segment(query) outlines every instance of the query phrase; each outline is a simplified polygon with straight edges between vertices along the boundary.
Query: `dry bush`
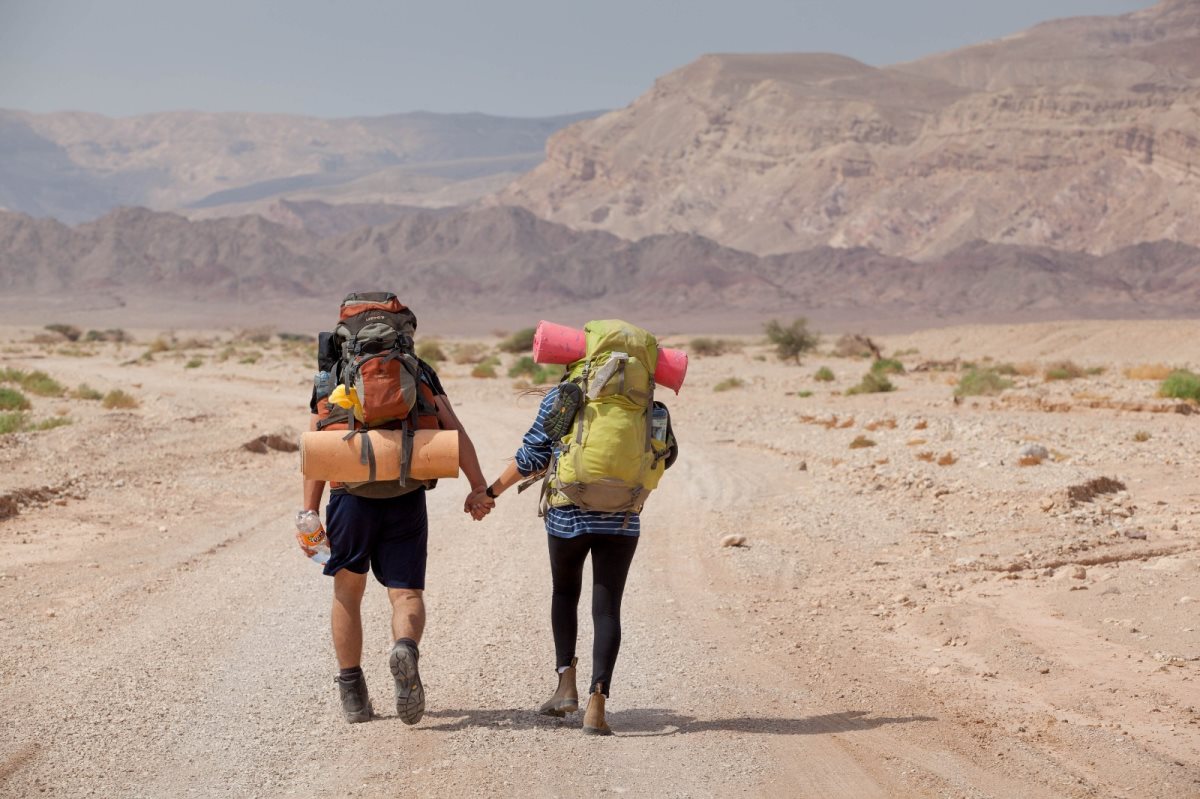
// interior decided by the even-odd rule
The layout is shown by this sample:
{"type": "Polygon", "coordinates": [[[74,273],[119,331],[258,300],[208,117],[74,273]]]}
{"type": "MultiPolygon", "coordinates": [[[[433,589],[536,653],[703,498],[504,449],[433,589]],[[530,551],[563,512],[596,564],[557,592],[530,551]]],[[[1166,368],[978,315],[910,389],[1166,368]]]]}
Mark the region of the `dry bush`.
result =
{"type": "Polygon", "coordinates": [[[464,342],[453,347],[451,357],[455,364],[462,365],[473,365],[481,362],[488,357],[488,348],[485,344],[478,342],[464,342]]]}
{"type": "Polygon", "coordinates": [[[688,349],[690,353],[700,357],[710,357],[723,355],[730,350],[729,342],[724,340],[706,337],[699,337],[693,339],[689,342],[688,349]]]}
{"type": "Polygon", "coordinates": [[[82,335],[82,331],[79,328],[72,325],[59,323],[45,325],[45,329],[59,334],[72,342],[78,341],[82,335]]]}
{"type": "Polygon", "coordinates": [[[958,459],[952,452],[946,452],[936,460],[938,466],[949,466],[955,464],[958,459]]]}
{"type": "Polygon", "coordinates": [[[835,375],[832,370],[827,367],[823,366],[814,373],[813,379],[819,382],[831,382],[835,380],[835,375]]]}
{"type": "Polygon", "coordinates": [[[1165,380],[1171,373],[1174,369],[1164,364],[1144,364],[1126,368],[1123,373],[1127,378],[1135,380],[1153,380],[1158,381],[1165,380]]]}
{"type": "Polygon", "coordinates": [[[957,382],[955,393],[956,397],[975,396],[995,396],[1012,387],[1014,383],[991,369],[973,369],[963,374],[957,382]]]}
{"type": "Polygon", "coordinates": [[[1073,362],[1068,360],[1051,363],[1045,370],[1043,376],[1045,381],[1073,380],[1084,376],[1086,371],[1073,362]]]}
{"type": "Polygon", "coordinates": [[[115,389],[108,392],[104,397],[102,401],[102,406],[106,409],[130,409],[138,407],[140,403],[137,398],[120,389],[115,389]]]}
{"type": "Polygon", "coordinates": [[[1071,486],[1067,489],[1067,496],[1072,504],[1079,504],[1092,501],[1096,496],[1115,493],[1126,490],[1126,485],[1119,480],[1107,477],[1099,477],[1082,484],[1071,486]]]}
{"type": "Polygon", "coordinates": [[[851,395],[881,393],[891,392],[895,390],[895,386],[884,376],[876,372],[868,372],[857,385],[847,389],[846,394],[851,395]]]}
{"type": "Polygon", "coordinates": [[[1040,465],[1044,460],[1038,455],[1027,455],[1020,458],[1017,464],[1022,467],[1027,467],[1040,465]]]}
{"type": "Polygon", "coordinates": [[[742,388],[745,384],[743,380],[737,377],[731,377],[717,383],[712,390],[715,392],[722,392],[735,389],[742,388]]]}
{"type": "Polygon", "coordinates": [[[914,430],[923,430],[927,429],[928,425],[927,421],[923,419],[916,422],[914,426],[914,430]]]}
{"type": "Polygon", "coordinates": [[[534,337],[536,332],[536,328],[531,327],[522,329],[516,332],[497,345],[501,351],[514,354],[518,354],[532,351],[534,337]]]}
{"type": "Polygon", "coordinates": [[[833,348],[833,354],[838,357],[849,358],[860,358],[873,357],[879,360],[882,356],[880,348],[869,337],[859,334],[845,334],[838,339],[833,348]]]}
{"type": "Polygon", "coordinates": [[[446,360],[447,356],[441,345],[441,342],[436,339],[426,339],[416,344],[415,351],[415,355],[422,360],[435,366],[442,361],[446,360]]]}
{"type": "Polygon", "coordinates": [[[1143,443],[1150,440],[1152,438],[1151,434],[1147,431],[1139,431],[1134,434],[1133,440],[1138,443],[1143,443]]]}
{"type": "Polygon", "coordinates": [[[259,327],[240,329],[234,332],[233,338],[233,342],[261,345],[269,343],[273,335],[272,327],[259,327]]]}
{"type": "Polygon", "coordinates": [[[930,451],[922,451],[917,453],[914,457],[918,460],[925,462],[934,462],[936,457],[934,453],[930,451]]]}
{"type": "Polygon", "coordinates": [[[874,420],[864,425],[864,429],[870,432],[873,432],[879,429],[896,429],[897,425],[895,419],[887,418],[889,419],[878,420],[874,420]]]}
{"type": "Polygon", "coordinates": [[[849,448],[853,449],[857,449],[873,447],[877,445],[875,441],[868,438],[862,435],[859,435],[850,443],[849,448]]]}
{"type": "Polygon", "coordinates": [[[855,417],[850,417],[837,425],[838,429],[848,429],[854,426],[855,422],[855,417]]]}
{"type": "Polygon", "coordinates": [[[919,438],[914,438],[907,441],[906,445],[910,447],[923,445],[927,443],[927,439],[919,438]]]}

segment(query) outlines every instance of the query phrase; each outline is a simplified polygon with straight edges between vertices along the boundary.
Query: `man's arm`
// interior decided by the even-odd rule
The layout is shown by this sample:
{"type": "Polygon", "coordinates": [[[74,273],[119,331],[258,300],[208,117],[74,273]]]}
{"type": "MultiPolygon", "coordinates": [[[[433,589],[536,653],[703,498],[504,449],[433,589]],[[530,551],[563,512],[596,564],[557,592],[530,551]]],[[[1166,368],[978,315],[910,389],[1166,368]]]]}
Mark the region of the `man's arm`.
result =
{"type": "MultiPolygon", "coordinates": [[[[319,513],[320,504],[322,500],[325,487],[325,481],[303,479],[303,487],[302,510],[314,510],[319,513]]],[[[310,420],[310,431],[317,431],[318,414],[312,414],[310,420]]]]}
{"type": "Polygon", "coordinates": [[[435,398],[437,407],[437,413],[443,429],[450,430],[457,430],[459,434],[459,466],[469,481],[472,491],[482,490],[486,488],[486,479],[483,474],[474,445],[467,432],[456,415],[446,395],[439,395],[435,398]]]}

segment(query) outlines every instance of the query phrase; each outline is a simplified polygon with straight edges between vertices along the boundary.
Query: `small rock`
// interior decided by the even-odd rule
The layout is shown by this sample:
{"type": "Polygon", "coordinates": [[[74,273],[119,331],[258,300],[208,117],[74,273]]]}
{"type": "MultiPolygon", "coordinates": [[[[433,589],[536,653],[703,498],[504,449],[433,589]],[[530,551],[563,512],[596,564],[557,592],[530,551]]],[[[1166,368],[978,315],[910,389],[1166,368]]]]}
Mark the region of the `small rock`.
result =
{"type": "Polygon", "coordinates": [[[1021,452],[1021,457],[1026,458],[1035,458],[1041,460],[1046,460],[1050,458],[1050,453],[1047,448],[1041,445],[1031,445],[1024,448],[1021,452]]]}
{"type": "Polygon", "coordinates": [[[1078,580],[1084,580],[1087,576],[1087,571],[1085,567],[1081,566],[1075,566],[1071,573],[1071,578],[1078,580]]]}
{"type": "Polygon", "coordinates": [[[48,609],[45,613],[46,617],[52,618],[56,617],[56,611],[52,609],[48,609]]]}
{"type": "Polygon", "coordinates": [[[1041,500],[1040,507],[1044,512],[1048,512],[1052,510],[1055,506],[1055,500],[1051,497],[1047,497],[1041,500]]]}
{"type": "Polygon", "coordinates": [[[910,598],[905,594],[898,594],[893,596],[891,601],[895,604],[906,604],[910,603],[910,598]]]}
{"type": "Polygon", "coordinates": [[[747,539],[745,535],[727,535],[721,539],[720,544],[721,547],[745,547],[747,539]]]}
{"type": "Polygon", "coordinates": [[[1179,604],[1188,604],[1196,602],[1196,599],[1190,596],[1182,596],[1178,601],[1179,604]]]}
{"type": "Polygon", "coordinates": [[[931,676],[936,676],[941,673],[941,669],[937,667],[930,667],[925,671],[926,675],[931,676]]]}
{"type": "Polygon", "coordinates": [[[1039,673],[1042,674],[1049,674],[1050,672],[1050,668],[1046,667],[1042,667],[1044,668],[1039,669],[1039,673]]]}
{"type": "Polygon", "coordinates": [[[166,533],[168,530],[167,526],[161,525],[158,528],[158,532],[161,533],[166,533]]]}
{"type": "Polygon", "coordinates": [[[808,471],[807,461],[801,461],[798,467],[798,471],[808,471]]]}
{"type": "Polygon", "coordinates": [[[1139,529],[1126,529],[1121,532],[1126,538],[1138,540],[1145,540],[1149,537],[1145,530],[1139,529]]]}

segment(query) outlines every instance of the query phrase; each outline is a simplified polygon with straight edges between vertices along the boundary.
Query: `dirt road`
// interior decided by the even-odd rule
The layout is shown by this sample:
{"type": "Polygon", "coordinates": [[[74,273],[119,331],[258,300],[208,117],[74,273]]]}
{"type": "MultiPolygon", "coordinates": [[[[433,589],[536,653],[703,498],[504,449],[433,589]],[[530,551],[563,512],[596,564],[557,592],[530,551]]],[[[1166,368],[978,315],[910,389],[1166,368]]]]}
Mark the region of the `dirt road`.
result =
{"type": "MultiPolygon", "coordinates": [[[[190,370],[168,353],[130,364],[143,348],[102,346],[93,357],[35,357],[25,331],[9,330],[5,365],[43,369],[68,386],[125,387],[143,398],[137,410],[107,411],[81,400],[38,399],[34,410],[64,407],[75,423],[52,431],[0,437],[0,493],[48,486],[0,526],[0,626],[2,630],[0,796],[524,796],[1071,797],[1200,795],[1200,700],[1196,606],[1179,600],[1200,595],[1195,479],[1200,423],[1180,415],[1091,410],[1055,415],[1025,408],[953,406],[944,380],[906,375],[895,395],[849,398],[814,386],[812,369],[829,362],[841,383],[856,379],[863,364],[836,358],[795,367],[754,359],[755,349],[695,362],[687,391],[672,403],[685,453],[648,508],[625,602],[624,640],[610,705],[615,738],[584,738],[577,717],[558,722],[531,712],[554,686],[545,541],[530,496],[506,495],[490,518],[474,524],[460,510],[466,486],[449,480],[430,495],[429,623],[421,654],[430,710],[416,728],[400,724],[391,707],[386,602],[377,586],[367,593],[365,669],[380,719],[352,727],[339,719],[327,631],[330,582],[296,550],[288,528],[300,494],[295,454],[245,452],[239,445],[257,434],[305,424],[307,364],[280,357],[255,366],[215,360],[190,370]],[[1127,477],[1144,540],[1042,510],[1040,500],[1076,480],[1112,469],[1127,477]],[[1020,441],[1038,437],[1068,450],[1064,462],[1021,470],[1006,459],[1020,441]],[[917,435],[957,454],[945,468],[912,458],[917,435]],[[1152,452],[1128,448],[1126,434],[1145,428],[1170,447],[1152,452]],[[740,391],[711,391],[733,367],[748,380],[740,391]],[[727,532],[748,535],[746,548],[719,548],[727,532]],[[879,440],[866,453],[846,446],[859,433],[879,440]],[[804,400],[786,394],[804,386],[822,392],[804,400]],[[1088,444],[1103,429],[1113,445],[1088,444]]],[[[501,469],[535,410],[534,400],[516,398],[508,380],[471,380],[465,367],[447,363],[442,375],[491,475],[501,469]]],[[[581,613],[581,672],[588,673],[591,627],[581,613]]],[[[1113,392],[1142,390],[1113,377],[1113,392]]]]}

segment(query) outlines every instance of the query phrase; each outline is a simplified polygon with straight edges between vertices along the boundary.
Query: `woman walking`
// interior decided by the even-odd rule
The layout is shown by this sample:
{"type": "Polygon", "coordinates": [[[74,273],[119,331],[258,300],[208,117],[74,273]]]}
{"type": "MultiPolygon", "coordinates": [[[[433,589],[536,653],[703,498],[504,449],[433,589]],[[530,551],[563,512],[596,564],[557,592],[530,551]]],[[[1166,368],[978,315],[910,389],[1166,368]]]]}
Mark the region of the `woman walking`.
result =
{"type": "Polygon", "coordinates": [[[571,366],[563,382],[546,393],[514,459],[495,482],[468,500],[468,507],[494,499],[524,479],[546,472],[542,504],[552,578],[551,618],[559,683],[552,697],[540,707],[539,713],[560,717],[577,710],[576,663],[577,614],[585,560],[591,554],[593,581],[592,612],[594,627],[592,673],[583,725],[584,734],[611,735],[604,711],[621,642],[621,604],[627,577],[640,538],[640,508],[677,452],[664,406],[653,401],[653,380],[657,347],[654,337],[639,328],[619,322],[589,323],[587,357],[571,366]]]}

